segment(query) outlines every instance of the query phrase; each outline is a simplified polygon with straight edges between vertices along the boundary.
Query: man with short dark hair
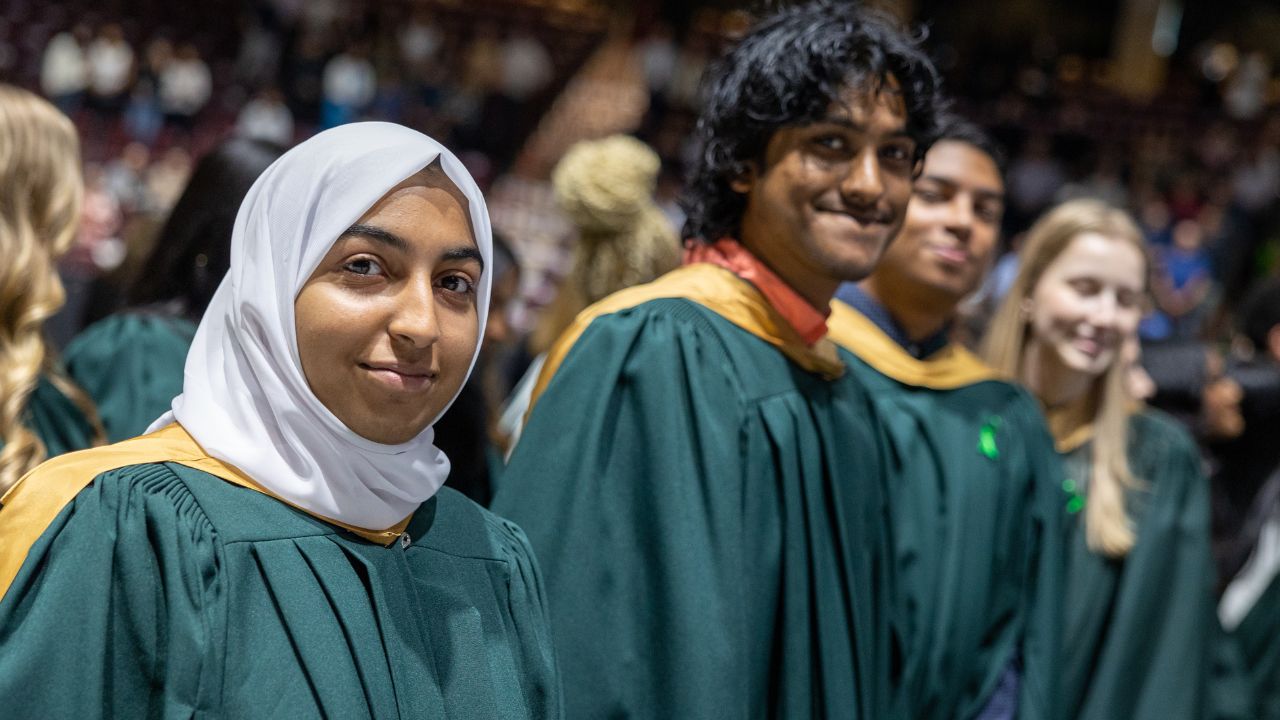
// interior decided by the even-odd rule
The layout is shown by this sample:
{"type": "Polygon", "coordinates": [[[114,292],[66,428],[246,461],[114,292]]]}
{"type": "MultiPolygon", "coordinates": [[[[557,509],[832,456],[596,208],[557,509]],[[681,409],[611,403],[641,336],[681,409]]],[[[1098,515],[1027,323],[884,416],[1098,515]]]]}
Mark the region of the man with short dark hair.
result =
{"type": "Polygon", "coordinates": [[[897,707],[902,716],[916,719],[1053,717],[1054,709],[1062,594],[1061,517],[1068,510],[1057,455],[1034,397],[1007,381],[950,338],[960,303],[980,286],[996,252],[1005,194],[1000,152],[981,129],[955,116],[946,116],[916,180],[903,227],[870,277],[841,288],[830,319],[831,338],[852,353],[850,371],[869,391],[885,444],[888,498],[903,659],[897,707]]]}
{"type": "Polygon", "coordinates": [[[527,424],[495,501],[495,510],[520,522],[544,568],[569,717],[706,718],[877,718],[890,716],[893,656],[890,565],[878,442],[866,392],[851,378],[837,348],[825,336],[825,316],[837,286],[868,274],[900,226],[918,163],[933,134],[938,79],[926,56],[894,23],[853,3],[819,2],[781,11],[761,22],[708,73],[708,101],[698,125],[700,153],[685,199],[690,241],[685,266],[651,283],[619,292],[585,311],[549,353],[527,424]]]}

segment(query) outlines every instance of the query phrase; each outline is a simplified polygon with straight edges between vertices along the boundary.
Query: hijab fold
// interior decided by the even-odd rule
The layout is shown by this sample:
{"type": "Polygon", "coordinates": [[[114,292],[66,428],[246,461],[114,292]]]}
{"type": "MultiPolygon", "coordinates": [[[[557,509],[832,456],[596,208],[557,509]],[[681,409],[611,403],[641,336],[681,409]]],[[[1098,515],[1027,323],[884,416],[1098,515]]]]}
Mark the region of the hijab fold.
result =
{"type": "Polygon", "coordinates": [[[436,162],[468,200],[472,229],[486,269],[477,288],[478,342],[470,360],[473,368],[488,309],[492,272],[491,230],[483,196],[462,163],[440,144],[413,130],[392,123],[368,122],[341,126],[316,135],[280,157],[254,183],[239,210],[233,231],[230,269],[217,290],[199,326],[185,366],[183,393],[174,399],[171,411],[151,425],[152,431],[176,419],[211,456],[232,465],[287,502],[320,516],[370,530],[390,527],[406,517],[440,488],[449,473],[449,460],[434,445],[431,426],[406,443],[386,446],[355,434],[315,397],[303,373],[296,337],[294,305],[297,294],[340,235],[397,184],[436,162]]]}

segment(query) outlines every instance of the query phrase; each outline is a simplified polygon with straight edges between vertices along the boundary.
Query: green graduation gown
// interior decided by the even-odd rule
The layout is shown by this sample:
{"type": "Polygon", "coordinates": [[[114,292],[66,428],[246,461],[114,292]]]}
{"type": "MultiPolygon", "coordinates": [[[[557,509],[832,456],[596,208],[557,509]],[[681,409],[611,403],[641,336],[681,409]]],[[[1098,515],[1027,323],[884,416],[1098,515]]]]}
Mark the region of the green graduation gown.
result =
{"type": "MultiPolygon", "coordinates": [[[[65,453],[90,447],[94,440],[94,429],[78,407],[68,398],[45,376],[41,374],[36,386],[28,397],[24,423],[45,445],[47,457],[54,457],[65,453]]],[[[0,448],[4,444],[0,438],[0,448]]]]}
{"type": "Polygon", "coordinates": [[[1231,634],[1243,661],[1242,665],[1253,695],[1253,705],[1260,720],[1280,720],[1280,577],[1272,581],[1253,607],[1231,634]]]}
{"type": "Polygon", "coordinates": [[[528,422],[495,498],[494,509],[524,526],[545,570],[554,634],[570,718],[887,718],[889,651],[884,513],[878,456],[865,393],[844,373],[835,347],[825,340],[809,349],[753,287],[720,267],[697,263],[676,270],[649,284],[620,292],[584,312],[550,352],[528,422]]]}
{"type": "MultiPolygon", "coordinates": [[[[1092,552],[1086,544],[1083,512],[1078,512],[1068,521],[1063,686],[1066,716],[1083,720],[1196,720],[1207,716],[1217,623],[1213,593],[1214,579],[1209,530],[1209,490],[1194,442],[1182,428],[1164,414],[1148,409],[1131,416],[1128,449],[1130,470],[1143,486],[1127,493],[1126,509],[1135,524],[1136,542],[1126,557],[1117,561],[1092,552]]],[[[1091,443],[1087,442],[1065,453],[1065,472],[1083,498],[1091,466],[1091,443]]]]}
{"type": "Polygon", "coordinates": [[[0,518],[0,686],[6,717],[55,718],[195,717],[244,718],[559,718],[558,686],[538,570],[521,531],[446,488],[422,505],[400,532],[353,533],[288,506],[202,452],[178,425],[114,446],[64,456],[39,468],[5,496],[0,518]]]}
{"type": "Polygon", "coordinates": [[[848,366],[872,396],[884,440],[898,592],[895,608],[904,646],[898,698],[905,718],[972,718],[984,707],[1009,663],[1019,665],[1018,719],[1055,718],[1062,604],[1062,469],[1037,401],[1020,387],[997,379],[996,373],[959,345],[949,345],[925,360],[915,359],[859,311],[837,300],[828,321],[832,339],[853,354],[848,366]]]}
{"type": "Polygon", "coordinates": [[[170,409],[172,399],[182,392],[184,364],[197,326],[187,320],[159,313],[127,312],[110,316],[90,326],[69,343],[63,355],[68,374],[94,401],[109,442],[118,442],[144,433],[150,424],[170,409]]]}

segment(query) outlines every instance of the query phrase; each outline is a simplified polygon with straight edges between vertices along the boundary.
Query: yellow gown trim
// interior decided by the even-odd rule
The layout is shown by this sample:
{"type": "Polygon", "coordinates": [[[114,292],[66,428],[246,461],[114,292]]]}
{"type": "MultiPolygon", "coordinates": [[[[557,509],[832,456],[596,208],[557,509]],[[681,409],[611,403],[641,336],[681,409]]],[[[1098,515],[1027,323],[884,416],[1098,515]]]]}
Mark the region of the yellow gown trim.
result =
{"type": "Polygon", "coordinates": [[[842,301],[834,300],[831,305],[832,312],[828,319],[828,338],[851,352],[880,373],[907,385],[940,390],[950,390],[993,379],[1006,379],[996,370],[986,364],[957,342],[949,344],[925,360],[914,358],[866,316],[842,301]]]}
{"type": "Polygon", "coordinates": [[[839,378],[845,369],[834,344],[825,337],[810,347],[753,286],[726,269],[705,262],[679,267],[650,283],[622,290],[589,307],[578,315],[571,326],[563,332],[548,352],[546,362],[534,387],[530,407],[536,402],[571,349],[589,325],[598,317],[619,312],[657,299],[680,298],[694,302],[720,315],[730,322],[773,346],[801,368],[829,379],[839,378]]]}
{"type": "MultiPolygon", "coordinates": [[[[111,445],[62,455],[45,462],[25,475],[0,500],[0,599],[4,595],[26,559],[29,549],[47,529],[59,512],[99,475],[114,469],[141,464],[171,462],[207,472],[233,484],[254,490],[291,505],[228,464],[207,455],[195,440],[176,422],[150,434],[111,445]]],[[[298,508],[312,516],[378,544],[389,545],[403,533],[412,516],[385,530],[372,531],[332,520],[298,508]]]]}

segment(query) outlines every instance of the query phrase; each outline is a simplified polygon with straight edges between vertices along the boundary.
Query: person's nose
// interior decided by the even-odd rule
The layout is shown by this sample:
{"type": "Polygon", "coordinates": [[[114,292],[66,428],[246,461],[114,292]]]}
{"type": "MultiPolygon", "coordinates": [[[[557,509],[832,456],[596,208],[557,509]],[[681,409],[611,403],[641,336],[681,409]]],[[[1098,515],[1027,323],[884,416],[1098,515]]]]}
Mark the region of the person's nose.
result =
{"type": "Polygon", "coordinates": [[[416,348],[427,348],[439,340],[440,328],[436,311],[434,290],[430,278],[408,281],[394,300],[396,304],[387,330],[393,338],[416,348]]]}
{"type": "Polygon", "coordinates": [[[875,147],[865,147],[852,158],[840,186],[841,195],[851,204],[863,206],[874,204],[883,195],[885,190],[880,162],[875,147]]]}

